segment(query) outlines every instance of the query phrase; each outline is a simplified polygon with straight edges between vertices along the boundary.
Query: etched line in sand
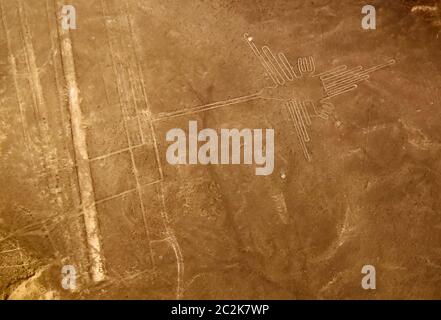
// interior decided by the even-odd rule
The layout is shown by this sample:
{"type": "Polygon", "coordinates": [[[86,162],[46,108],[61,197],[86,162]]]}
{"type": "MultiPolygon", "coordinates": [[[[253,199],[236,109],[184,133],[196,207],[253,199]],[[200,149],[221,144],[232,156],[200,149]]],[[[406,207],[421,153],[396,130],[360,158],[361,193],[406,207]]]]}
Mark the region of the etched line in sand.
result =
{"type": "Polygon", "coordinates": [[[3,4],[3,0],[0,0],[0,7],[2,23],[3,29],[5,30],[5,34],[8,53],[8,61],[11,67],[11,72],[12,74],[15,92],[16,97],[19,110],[21,124],[23,137],[27,153],[30,158],[33,168],[36,168],[36,166],[32,150],[32,142],[28,128],[28,125],[26,119],[23,99],[20,92],[18,81],[16,60],[12,50],[11,42],[11,38],[9,33],[9,29],[3,4]]]}
{"type": "Polygon", "coordinates": [[[286,106],[289,112],[292,122],[293,125],[297,134],[297,136],[300,146],[305,157],[309,162],[311,160],[308,149],[305,142],[309,141],[309,137],[307,134],[307,132],[303,122],[299,117],[298,107],[297,106],[297,102],[293,101],[286,102],[286,106]],[[308,140],[305,140],[305,136],[308,137],[308,140]]]}
{"type": "Polygon", "coordinates": [[[335,108],[329,99],[348,92],[358,88],[358,84],[369,79],[369,75],[373,72],[394,64],[396,60],[392,59],[385,63],[366,69],[361,66],[350,69],[345,65],[339,66],[324,72],[316,74],[316,66],[313,56],[297,58],[297,71],[293,68],[286,56],[282,53],[275,55],[271,49],[265,45],[260,51],[254,42],[254,38],[245,32],[243,38],[271,80],[272,84],[253,94],[245,95],[225,100],[165,113],[160,113],[152,120],[156,122],[224,107],[260,99],[283,102],[287,108],[301,146],[302,152],[307,160],[311,160],[306,143],[310,141],[307,129],[311,124],[312,117],[317,117],[325,120],[329,119],[329,115],[333,113],[335,108]],[[309,86],[323,89],[325,96],[310,96],[309,86]],[[304,87],[298,85],[297,80],[308,80],[304,87]],[[308,109],[312,109],[314,114],[310,115],[308,109]],[[303,102],[298,102],[298,97],[302,97],[303,102]],[[316,81],[317,76],[320,81],[316,81]]]}
{"type": "MultiPolygon", "coordinates": [[[[146,217],[145,207],[142,195],[142,187],[139,178],[139,174],[134,155],[132,142],[129,135],[128,124],[129,117],[128,110],[130,98],[129,90],[123,85],[128,81],[124,81],[123,77],[124,73],[118,71],[118,65],[120,71],[123,67],[123,62],[120,57],[118,57],[113,53],[121,51],[113,45],[110,35],[110,31],[108,27],[107,20],[105,19],[105,23],[107,42],[109,47],[113,70],[115,79],[122,113],[123,117],[124,129],[128,146],[128,151],[130,155],[132,169],[136,185],[136,194],[137,194],[141,209],[144,227],[149,244],[150,244],[150,232],[147,224],[146,217]]],[[[109,11],[107,5],[104,0],[101,0],[101,4],[103,16],[104,17],[108,16],[107,13],[109,11]]],[[[123,28],[118,19],[117,33],[122,34],[123,32],[123,28]]],[[[151,263],[153,263],[153,255],[151,245],[149,249],[151,263]]],[[[138,115],[137,109],[136,114],[138,115]]],[[[137,128],[141,129],[140,126],[137,128]]]]}
{"type": "Polygon", "coordinates": [[[250,101],[261,98],[260,93],[256,93],[254,94],[248,95],[234,98],[227,100],[202,105],[172,112],[166,113],[161,113],[152,120],[155,122],[182,116],[197,113],[215,109],[230,105],[237,104],[250,101]]]}
{"type": "MultiPolygon", "coordinates": [[[[89,162],[85,130],[82,121],[82,113],[80,105],[79,91],[76,76],[74,59],[69,31],[61,28],[61,24],[57,24],[58,32],[61,44],[61,55],[63,63],[63,70],[68,92],[68,96],[72,136],[74,146],[82,210],[84,218],[86,233],[86,238],[90,263],[90,270],[93,281],[98,282],[105,280],[105,274],[98,222],[97,213],[95,205],[95,198],[89,162]]],[[[55,8],[61,8],[64,4],[62,0],[55,0],[56,5],[55,8]]],[[[61,10],[54,9],[58,21],[61,19],[60,14],[61,10]]]]}
{"type": "Polygon", "coordinates": [[[124,148],[110,153],[104,154],[106,155],[99,156],[89,159],[90,162],[98,161],[99,160],[103,160],[115,155],[117,155],[128,151],[132,151],[135,149],[145,146],[145,144],[140,144],[131,146],[124,148]]]}
{"type": "Polygon", "coordinates": [[[161,213],[168,237],[167,240],[173,248],[176,258],[178,274],[177,279],[177,291],[176,293],[177,299],[181,299],[183,295],[184,267],[184,258],[178,241],[173,230],[170,225],[170,222],[168,218],[167,209],[165,203],[165,197],[162,183],[163,181],[163,171],[161,165],[159,151],[155,129],[153,123],[151,112],[147,96],[146,89],[142,73],[141,63],[137,53],[137,48],[139,48],[139,44],[135,36],[133,29],[133,25],[129,13],[128,0],[125,1],[126,11],[126,16],[127,18],[133,51],[137,65],[138,76],[141,83],[142,93],[144,101],[147,107],[143,114],[149,125],[152,136],[156,159],[160,174],[159,189],[159,195],[161,199],[162,208],[161,213]]]}
{"type": "Polygon", "coordinates": [[[140,88],[142,93],[142,97],[146,106],[146,110],[142,110],[141,114],[147,121],[152,138],[156,161],[159,170],[160,180],[164,180],[163,171],[160,159],[159,149],[157,141],[156,131],[153,123],[150,106],[147,96],[146,88],[143,75],[142,69],[142,65],[137,51],[140,46],[139,42],[136,37],[133,28],[133,23],[130,16],[129,11],[129,5],[128,1],[125,1],[125,13],[128,25],[128,28],[130,36],[130,40],[133,52],[133,55],[135,59],[140,88]]]}
{"type": "MultiPolygon", "coordinates": [[[[107,201],[112,200],[116,198],[121,197],[125,195],[138,190],[136,186],[135,188],[127,190],[105,198],[97,200],[95,203],[96,204],[100,204],[107,201]]],[[[157,180],[144,184],[140,184],[141,188],[142,188],[160,183],[163,181],[157,180]]]]}
{"type": "Polygon", "coordinates": [[[384,68],[392,65],[396,63],[396,62],[393,58],[386,63],[382,64],[366,69],[361,66],[356,67],[348,70],[346,65],[340,66],[323,73],[315,75],[320,78],[325,92],[327,96],[321,100],[323,101],[339,95],[353,90],[358,88],[358,83],[368,80],[370,78],[369,74],[384,68]]]}
{"type": "MultiPolygon", "coordinates": [[[[69,172],[70,192],[71,199],[76,207],[80,206],[79,192],[77,184],[76,171],[74,160],[71,153],[70,137],[71,129],[70,123],[66,116],[66,111],[67,99],[63,86],[59,68],[62,68],[59,58],[59,51],[57,47],[58,36],[57,27],[53,25],[53,18],[52,13],[54,9],[53,5],[51,10],[49,2],[51,0],[46,0],[45,4],[46,6],[46,16],[48,23],[48,32],[51,44],[51,59],[54,75],[54,79],[57,95],[58,111],[62,128],[60,129],[60,133],[63,137],[63,141],[65,150],[65,164],[61,163],[61,158],[58,165],[60,170],[67,167],[69,172]]],[[[64,192],[66,201],[68,199],[68,195],[64,192]]]]}
{"type": "Polygon", "coordinates": [[[315,63],[313,57],[301,58],[298,59],[298,72],[293,68],[286,57],[283,53],[279,53],[277,58],[268,46],[262,47],[262,53],[256,46],[252,38],[245,32],[244,38],[254,54],[258,59],[273,82],[273,86],[266,87],[255,93],[241,96],[233,98],[175,111],[163,113],[159,113],[153,120],[155,122],[183,116],[220,108],[259,99],[272,100],[290,100],[281,98],[267,96],[264,92],[268,89],[274,89],[292,82],[303,77],[310,77],[315,71],[315,63]]]}
{"type": "Polygon", "coordinates": [[[289,62],[285,55],[282,53],[278,53],[278,60],[267,45],[262,47],[263,55],[259,50],[253,41],[253,37],[251,37],[247,32],[243,36],[246,42],[249,46],[254,54],[256,56],[275,86],[281,85],[285,84],[286,80],[292,81],[296,78],[300,78],[302,74],[298,75],[297,73],[289,62]]]}
{"type": "Polygon", "coordinates": [[[56,164],[58,161],[57,151],[52,142],[48,120],[48,113],[46,102],[44,97],[43,90],[36,61],[32,35],[28,21],[26,12],[24,7],[23,0],[17,0],[19,20],[22,34],[22,39],[24,43],[26,61],[31,85],[31,93],[34,98],[37,125],[41,142],[41,148],[40,152],[43,163],[43,168],[47,170],[49,174],[48,177],[49,191],[56,201],[58,206],[61,208],[63,207],[63,202],[58,184],[58,169],[56,164]]]}

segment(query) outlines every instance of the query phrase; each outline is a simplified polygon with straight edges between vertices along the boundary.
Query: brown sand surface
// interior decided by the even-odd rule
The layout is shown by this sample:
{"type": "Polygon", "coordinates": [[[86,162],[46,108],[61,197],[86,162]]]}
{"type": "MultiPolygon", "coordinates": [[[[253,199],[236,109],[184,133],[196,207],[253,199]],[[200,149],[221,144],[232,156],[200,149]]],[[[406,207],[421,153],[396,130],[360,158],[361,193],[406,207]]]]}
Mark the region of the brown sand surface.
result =
{"type": "Polygon", "coordinates": [[[377,11],[377,30],[361,29],[363,1],[225,0],[70,0],[77,12],[77,29],[63,32],[59,19],[62,0],[0,0],[0,297],[15,299],[310,299],[402,299],[441,298],[441,118],[441,5],[435,1],[370,1],[377,11]],[[197,121],[198,129],[247,128],[270,128],[275,130],[274,172],[267,176],[255,175],[255,165],[170,165],[166,159],[166,133],[175,127],[188,131],[189,120],[197,121]],[[250,47],[252,43],[261,51],[266,45],[275,54],[282,53],[294,67],[300,58],[313,56],[314,69],[275,87],[271,77],[250,47]],[[319,74],[340,66],[362,70],[381,66],[347,92],[327,90],[319,74]],[[288,100],[302,102],[311,119],[305,126],[309,139],[299,138],[299,122],[288,100]],[[66,265],[75,266],[78,275],[76,291],[63,290],[61,268],[66,265]],[[361,285],[363,265],[376,267],[376,290],[364,290],[361,285]]]}

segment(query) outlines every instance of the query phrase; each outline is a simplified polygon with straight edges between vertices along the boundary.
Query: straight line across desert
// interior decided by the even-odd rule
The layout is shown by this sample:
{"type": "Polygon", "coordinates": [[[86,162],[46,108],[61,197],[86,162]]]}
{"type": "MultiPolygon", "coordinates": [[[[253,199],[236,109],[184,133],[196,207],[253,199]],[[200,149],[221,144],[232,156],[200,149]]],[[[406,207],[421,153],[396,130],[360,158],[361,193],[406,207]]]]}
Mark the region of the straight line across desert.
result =
{"type": "Polygon", "coordinates": [[[363,1],[235,0],[0,0],[0,298],[5,299],[188,299],[441,299],[441,102],[441,3],[428,0],[363,1]]]}

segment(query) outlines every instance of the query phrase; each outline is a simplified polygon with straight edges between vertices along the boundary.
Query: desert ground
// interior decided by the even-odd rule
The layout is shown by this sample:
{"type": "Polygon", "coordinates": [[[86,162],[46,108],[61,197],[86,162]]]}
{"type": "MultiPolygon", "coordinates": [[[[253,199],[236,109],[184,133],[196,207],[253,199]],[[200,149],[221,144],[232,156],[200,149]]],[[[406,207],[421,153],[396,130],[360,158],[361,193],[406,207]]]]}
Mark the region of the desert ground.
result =
{"type": "Polygon", "coordinates": [[[376,8],[376,30],[362,29],[364,1],[234,0],[0,0],[0,298],[5,299],[441,299],[441,88],[441,5],[435,1],[369,1],[376,8]],[[255,175],[255,165],[171,164],[166,160],[168,130],[179,127],[187,133],[189,121],[197,121],[198,128],[274,129],[274,172],[265,176],[255,175]],[[66,31],[61,25],[63,4],[76,8],[76,28],[66,31]],[[365,264],[376,267],[376,289],[365,290],[361,284],[365,264]],[[75,268],[75,287],[65,288],[63,266],[75,268]],[[274,60],[261,60],[273,53],[274,60]]]}

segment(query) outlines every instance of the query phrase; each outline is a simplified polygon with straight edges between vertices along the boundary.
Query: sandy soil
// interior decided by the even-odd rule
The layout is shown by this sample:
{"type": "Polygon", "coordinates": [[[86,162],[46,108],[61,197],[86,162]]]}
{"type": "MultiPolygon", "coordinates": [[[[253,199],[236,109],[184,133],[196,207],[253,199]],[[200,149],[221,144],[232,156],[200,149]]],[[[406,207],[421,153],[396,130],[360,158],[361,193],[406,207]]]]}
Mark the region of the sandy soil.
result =
{"type": "Polygon", "coordinates": [[[377,29],[368,31],[361,28],[363,1],[222,0],[206,1],[150,0],[70,0],[77,10],[77,30],[61,31],[58,21],[62,0],[1,0],[0,57],[0,297],[14,299],[250,299],[353,298],[368,299],[441,298],[441,207],[439,178],[441,167],[441,75],[440,68],[441,6],[433,1],[370,1],[377,8],[377,29]],[[168,165],[166,132],[173,128],[187,129],[189,120],[197,120],[199,128],[273,128],[275,132],[275,169],[271,176],[255,176],[253,165],[168,165]],[[275,54],[282,53],[295,66],[299,57],[313,57],[316,75],[340,66],[364,69],[381,66],[348,92],[327,90],[322,77],[309,74],[271,90],[272,78],[249,47],[251,42],[260,50],[267,45],[275,54]],[[316,102],[322,108],[315,114],[311,104],[305,106],[312,117],[306,128],[310,141],[299,138],[291,108],[279,99],[292,94],[291,100],[316,102]],[[374,265],[377,273],[377,289],[364,291],[360,284],[363,265],[374,265]],[[61,268],[65,265],[74,265],[78,275],[76,291],[63,290],[61,268]],[[264,88],[264,98],[252,98],[264,88]],[[216,102],[239,98],[230,104],[216,102]]]}

